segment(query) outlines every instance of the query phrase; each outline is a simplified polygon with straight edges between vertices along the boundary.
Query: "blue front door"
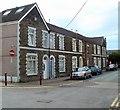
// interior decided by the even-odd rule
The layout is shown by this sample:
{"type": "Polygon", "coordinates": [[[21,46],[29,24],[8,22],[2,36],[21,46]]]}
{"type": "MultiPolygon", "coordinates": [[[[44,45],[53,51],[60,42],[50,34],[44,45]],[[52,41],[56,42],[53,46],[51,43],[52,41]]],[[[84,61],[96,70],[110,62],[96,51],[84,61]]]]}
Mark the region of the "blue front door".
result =
{"type": "Polygon", "coordinates": [[[50,79],[52,79],[52,59],[50,62],[50,79]]]}

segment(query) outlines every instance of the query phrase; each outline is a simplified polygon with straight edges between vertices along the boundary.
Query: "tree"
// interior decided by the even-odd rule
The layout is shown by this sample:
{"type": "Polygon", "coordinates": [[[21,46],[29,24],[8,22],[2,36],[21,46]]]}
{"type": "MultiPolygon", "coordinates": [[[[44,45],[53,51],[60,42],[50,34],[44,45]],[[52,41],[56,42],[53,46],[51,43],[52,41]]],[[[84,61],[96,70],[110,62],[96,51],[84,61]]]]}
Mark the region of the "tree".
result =
{"type": "Polygon", "coordinates": [[[108,58],[108,61],[111,61],[113,63],[119,63],[120,65],[120,49],[119,51],[111,53],[108,58]]]}

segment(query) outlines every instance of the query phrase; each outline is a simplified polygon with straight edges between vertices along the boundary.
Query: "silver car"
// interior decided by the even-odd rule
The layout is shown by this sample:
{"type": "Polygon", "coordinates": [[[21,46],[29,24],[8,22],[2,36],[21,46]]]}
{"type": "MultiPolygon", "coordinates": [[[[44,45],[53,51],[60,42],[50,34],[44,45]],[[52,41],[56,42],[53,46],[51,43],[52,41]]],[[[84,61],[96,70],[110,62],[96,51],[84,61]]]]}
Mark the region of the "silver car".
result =
{"type": "Polygon", "coordinates": [[[82,67],[79,67],[77,70],[72,72],[72,78],[75,79],[83,78],[84,79],[91,77],[92,77],[91,70],[86,66],[82,67]]]}

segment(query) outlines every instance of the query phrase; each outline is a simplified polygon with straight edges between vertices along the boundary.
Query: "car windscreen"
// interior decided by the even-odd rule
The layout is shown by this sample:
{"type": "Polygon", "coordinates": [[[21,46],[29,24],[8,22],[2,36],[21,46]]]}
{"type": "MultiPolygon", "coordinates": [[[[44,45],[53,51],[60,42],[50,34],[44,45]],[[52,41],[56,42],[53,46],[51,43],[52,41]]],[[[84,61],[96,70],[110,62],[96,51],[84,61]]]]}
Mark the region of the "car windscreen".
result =
{"type": "Polygon", "coordinates": [[[87,70],[83,67],[79,68],[78,67],[78,71],[85,71],[87,70]]]}

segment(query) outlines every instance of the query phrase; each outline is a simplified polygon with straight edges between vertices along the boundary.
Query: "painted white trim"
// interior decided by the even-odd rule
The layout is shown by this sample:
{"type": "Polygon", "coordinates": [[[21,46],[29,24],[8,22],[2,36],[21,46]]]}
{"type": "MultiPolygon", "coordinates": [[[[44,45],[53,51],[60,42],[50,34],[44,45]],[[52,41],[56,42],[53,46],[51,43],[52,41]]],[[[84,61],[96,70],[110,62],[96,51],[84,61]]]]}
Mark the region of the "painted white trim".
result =
{"type": "Polygon", "coordinates": [[[26,56],[26,72],[27,76],[36,75],[38,75],[38,54],[36,53],[27,53],[26,56]],[[31,73],[33,74],[28,73],[27,68],[28,56],[35,56],[36,58],[35,60],[36,64],[36,68],[35,66],[36,70],[36,73],[31,73]]]}
{"type": "MultiPolygon", "coordinates": [[[[18,82],[17,77],[13,76],[12,78],[12,82],[18,82]]],[[[0,81],[5,81],[5,76],[0,76],[0,81]]],[[[11,81],[11,76],[7,76],[7,81],[11,81]]]]}
{"type": "Polygon", "coordinates": [[[19,22],[17,21],[12,21],[8,22],[0,23],[0,26],[8,25],[17,24],[19,22]]]}
{"type": "Polygon", "coordinates": [[[46,22],[39,8],[37,4],[36,4],[23,16],[18,22],[20,23],[30,12],[31,11],[36,7],[44,23],[47,29],[50,30],[46,23],[46,22]]]}
{"type": "MultiPolygon", "coordinates": [[[[60,67],[59,69],[59,73],[60,72],[66,72],[66,63],[65,56],[63,55],[59,55],[59,60],[61,56],[62,57],[64,58],[64,70],[62,71],[60,71],[60,67]]],[[[60,59],[59,62],[60,64],[60,59]]]]}
{"type": "MultiPolygon", "coordinates": [[[[73,52],[67,51],[55,50],[50,49],[51,53],[52,52],[65,53],[69,54],[67,53],[73,54],[77,54],[81,55],[83,53],[81,52],[73,52]]],[[[37,48],[25,47],[20,46],[20,49],[27,49],[32,50],[45,51],[49,51],[49,49],[39,48],[37,48]]]]}
{"type": "Polygon", "coordinates": [[[28,26],[28,44],[30,46],[36,47],[36,28],[28,26]],[[29,40],[31,39],[29,37],[32,37],[30,36],[29,35],[32,34],[34,38],[33,41],[33,45],[29,40]],[[29,31],[30,29],[34,31],[34,33],[30,33],[29,31]]]}
{"type": "Polygon", "coordinates": [[[19,37],[20,34],[19,29],[20,31],[20,27],[18,22],[17,31],[17,79],[18,83],[20,79],[19,73],[20,75],[20,69],[19,71],[20,65],[19,66],[20,58],[19,60],[20,55],[20,46],[19,48],[20,44],[20,41],[19,43],[20,39],[20,35],[19,37]]]}
{"type": "Polygon", "coordinates": [[[78,63],[77,60],[78,62],[77,56],[72,56],[72,68],[76,68],[78,67],[78,63]],[[74,67],[73,63],[73,59],[75,59],[75,67],[74,67]]]}

